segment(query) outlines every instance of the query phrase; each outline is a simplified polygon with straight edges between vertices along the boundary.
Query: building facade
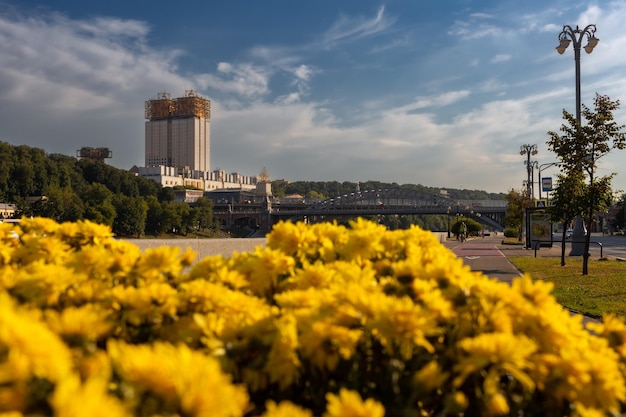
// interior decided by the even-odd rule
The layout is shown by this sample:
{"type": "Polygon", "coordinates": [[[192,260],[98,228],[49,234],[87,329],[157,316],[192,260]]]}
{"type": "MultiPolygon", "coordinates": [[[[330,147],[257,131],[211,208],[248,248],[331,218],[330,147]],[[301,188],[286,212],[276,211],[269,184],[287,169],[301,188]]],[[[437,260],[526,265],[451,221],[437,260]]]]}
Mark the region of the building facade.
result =
{"type": "Polygon", "coordinates": [[[130,170],[138,175],[151,179],[166,187],[180,186],[197,188],[206,191],[229,188],[233,189],[254,190],[260,180],[255,176],[245,176],[235,172],[227,173],[222,170],[210,170],[210,101],[197,95],[193,90],[187,90],[184,97],[173,98],[167,93],[159,93],[156,99],[145,101],[145,167],[134,167],[130,170]]]}
{"type": "Polygon", "coordinates": [[[158,98],[154,100],[148,100],[145,105],[145,166],[164,166],[195,171],[210,172],[210,101],[197,95],[193,90],[187,90],[184,97],[172,99],[168,93],[159,93],[158,98]]]}

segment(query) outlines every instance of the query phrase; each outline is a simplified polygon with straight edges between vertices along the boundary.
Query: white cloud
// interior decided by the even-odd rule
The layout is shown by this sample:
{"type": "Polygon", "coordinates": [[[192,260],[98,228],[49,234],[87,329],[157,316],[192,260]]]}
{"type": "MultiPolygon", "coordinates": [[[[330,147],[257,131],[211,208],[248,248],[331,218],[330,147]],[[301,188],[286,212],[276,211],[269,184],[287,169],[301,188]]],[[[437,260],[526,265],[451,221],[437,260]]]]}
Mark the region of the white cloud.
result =
{"type": "Polygon", "coordinates": [[[217,67],[218,75],[204,74],[195,77],[201,89],[212,89],[218,91],[237,94],[246,97],[257,97],[269,93],[269,79],[271,75],[271,70],[266,67],[261,67],[246,63],[242,64],[233,64],[225,62],[220,62],[217,67]]]}
{"type": "Polygon", "coordinates": [[[386,30],[394,23],[395,19],[385,16],[385,7],[380,7],[374,18],[357,17],[353,17],[342,15],[324,35],[323,40],[324,45],[330,46],[338,42],[344,42],[357,40],[380,33],[386,30]]]}

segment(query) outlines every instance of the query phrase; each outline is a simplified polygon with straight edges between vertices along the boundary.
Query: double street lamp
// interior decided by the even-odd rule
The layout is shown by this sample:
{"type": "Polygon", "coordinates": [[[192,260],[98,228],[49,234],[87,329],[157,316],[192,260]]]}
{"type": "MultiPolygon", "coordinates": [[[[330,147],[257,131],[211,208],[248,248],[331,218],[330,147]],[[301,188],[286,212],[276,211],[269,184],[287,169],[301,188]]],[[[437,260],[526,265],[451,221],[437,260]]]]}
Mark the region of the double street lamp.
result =
{"type": "Polygon", "coordinates": [[[595,37],[596,28],[596,24],[589,24],[584,29],[580,29],[577,25],[575,29],[568,25],[565,25],[558,37],[559,41],[559,46],[555,48],[559,54],[563,54],[568,47],[570,43],[573,43],[575,64],[576,86],[576,118],[580,128],[581,118],[581,99],[580,76],[580,52],[583,38],[587,37],[587,45],[583,47],[587,54],[590,54],[598,43],[599,39],[595,37]]]}

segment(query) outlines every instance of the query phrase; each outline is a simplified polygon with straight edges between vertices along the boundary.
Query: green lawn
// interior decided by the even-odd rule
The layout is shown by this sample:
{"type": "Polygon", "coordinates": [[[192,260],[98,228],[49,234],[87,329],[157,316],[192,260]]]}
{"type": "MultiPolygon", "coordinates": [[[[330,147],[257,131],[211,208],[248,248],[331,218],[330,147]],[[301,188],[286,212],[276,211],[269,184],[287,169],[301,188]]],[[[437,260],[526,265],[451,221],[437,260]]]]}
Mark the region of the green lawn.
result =
{"type": "Polygon", "coordinates": [[[533,279],[554,282],[554,288],[553,293],[560,304],[568,308],[589,316],[598,317],[611,313],[626,317],[626,263],[615,260],[596,260],[590,259],[588,267],[589,275],[582,276],[582,258],[566,259],[566,266],[560,266],[560,258],[509,257],[509,260],[521,271],[530,274],[533,279]]]}

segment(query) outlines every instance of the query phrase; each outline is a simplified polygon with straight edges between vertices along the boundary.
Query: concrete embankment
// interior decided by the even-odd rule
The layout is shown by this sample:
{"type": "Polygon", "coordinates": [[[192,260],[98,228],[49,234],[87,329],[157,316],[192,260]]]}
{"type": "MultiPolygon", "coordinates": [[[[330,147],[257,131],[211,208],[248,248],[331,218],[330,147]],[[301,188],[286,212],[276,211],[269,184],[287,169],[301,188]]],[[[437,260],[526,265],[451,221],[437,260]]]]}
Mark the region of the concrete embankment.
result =
{"type": "Polygon", "coordinates": [[[183,251],[189,248],[198,254],[196,261],[208,256],[221,255],[229,257],[235,252],[243,253],[252,251],[256,246],[265,246],[267,238],[233,238],[231,239],[125,239],[125,241],[132,243],[138,246],[142,251],[151,248],[166,246],[179,246],[183,251]]]}
{"type": "MultiPolygon", "coordinates": [[[[123,239],[126,241],[135,244],[142,250],[164,246],[179,246],[183,251],[189,248],[198,254],[196,261],[208,256],[219,255],[229,257],[235,252],[242,253],[251,251],[258,246],[265,246],[267,238],[232,238],[228,239],[123,239]]],[[[434,232],[440,242],[445,242],[446,238],[445,233],[434,232]]]]}

